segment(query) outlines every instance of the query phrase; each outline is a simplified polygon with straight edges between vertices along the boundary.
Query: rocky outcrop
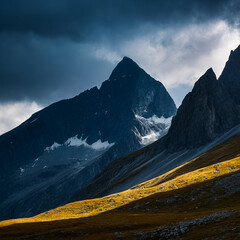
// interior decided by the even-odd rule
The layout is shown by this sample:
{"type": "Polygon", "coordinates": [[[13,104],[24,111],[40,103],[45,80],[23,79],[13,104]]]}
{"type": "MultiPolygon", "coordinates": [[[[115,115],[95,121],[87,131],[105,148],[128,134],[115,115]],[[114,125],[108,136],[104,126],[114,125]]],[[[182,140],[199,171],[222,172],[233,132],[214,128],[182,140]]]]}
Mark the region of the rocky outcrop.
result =
{"type": "Polygon", "coordinates": [[[236,50],[232,51],[231,52],[231,53],[224,69],[220,77],[219,76],[219,81],[223,83],[228,92],[233,99],[237,105],[240,105],[240,59],[240,45],[236,50]]]}
{"type": "Polygon", "coordinates": [[[168,150],[173,151],[182,150],[180,149],[198,147],[211,141],[224,132],[228,130],[240,122],[239,113],[238,109],[233,99],[227,90],[224,84],[216,79],[216,76],[212,69],[209,69],[194,85],[192,92],[188,93],[178,110],[177,114],[173,119],[172,124],[167,137],[168,145],[168,150]]]}

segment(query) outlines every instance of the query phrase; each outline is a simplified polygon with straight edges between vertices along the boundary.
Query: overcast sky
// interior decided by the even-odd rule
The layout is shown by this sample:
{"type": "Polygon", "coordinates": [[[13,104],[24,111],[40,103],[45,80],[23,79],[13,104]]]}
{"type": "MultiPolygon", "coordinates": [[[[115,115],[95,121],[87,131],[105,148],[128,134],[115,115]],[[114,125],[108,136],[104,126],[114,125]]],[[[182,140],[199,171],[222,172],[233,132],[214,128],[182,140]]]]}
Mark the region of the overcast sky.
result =
{"type": "Polygon", "coordinates": [[[73,97],[89,87],[100,86],[102,81],[106,80],[117,63],[124,56],[130,57],[155,78],[163,83],[179,107],[186,93],[190,91],[194,83],[208,68],[212,67],[219,77],[231,50],[235,49],[240,43],[240,31],[239,20],[240,0],[174,0],[170,1],[156,0],[149,1],[145,0],[55,0],[44,1],[36,0],[1,0],[0,5],[0,134],[5,132],[18,125],[36,111],[55,101],[65,98],[73,97]]]}

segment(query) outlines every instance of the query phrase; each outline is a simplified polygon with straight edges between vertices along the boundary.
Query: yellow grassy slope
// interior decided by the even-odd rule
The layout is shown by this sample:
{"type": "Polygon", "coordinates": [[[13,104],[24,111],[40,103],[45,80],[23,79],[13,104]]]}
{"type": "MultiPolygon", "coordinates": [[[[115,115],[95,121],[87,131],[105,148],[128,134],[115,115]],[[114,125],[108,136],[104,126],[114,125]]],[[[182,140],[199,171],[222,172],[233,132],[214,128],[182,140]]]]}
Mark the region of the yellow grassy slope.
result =
{"type": "Polygon", "coordinates": [[[209,166],[218,163],[235,158],[239,156],[240,156],[240,134],[239,134],[220,144],[216,146],[207,152],[196,158],[160,176],[148,181],[138,185],[137,187],[145,186],[146,187],[150,187],[167,181],[173,179],[178,176],[191,172],[195,170],[209,166]]]}
{"type": "MultiPolygon", "coordinates": [[[[240,139],[240,135],[215,148],[202,156],[171,171],[161,176],[146,182],[126,191],[101,198],[87,200],[71,203],[44,213],[31,218],[27,218],[11,220],[0,222],[0,227],[6,226],[18,223],[25,223],[36,222],[53,221],[57,220],[79,218],[93,216],[119,207],[140,199],[145,198],[153,194],[166,192],[184,188],[191,185],[213,180],[213,179],[235,173],[240,171],[240,157],[236,157],[227,161],[229,155],[231,157],[238,153],[232,154],[232,146],[238,145],[240,139]],[[224,154],[223,162],[217,163],[198,169],[195,168],[199,163],[200,167],[203,161],[205,164],[214,162],[213,160],[215,157],[215,161],[224,154]],[[194,167],[196,170],[190,172],[184,172],[183,169],[187,170],[194,167]]],[[[236,152],[239,153],[238,148],[236,152]]],[[[234,147],[235,151],[237,147],[234,147]]]]}
{"type": "MultiPolygon", "coordinates": [[[[132,239],[137,230],[149,230],[154,229],[160,226],[172,223],[204,216],[222,210],[231,210],[240,208],[240,198],[239,194],[230,198],[232,199],[219,200],[214,204],[206,206],[202,205],[204,198],[197,202],[181,201],[173,204],[166,202],[156,211],[145,212],[145,206],[133,211],[135,205],[148,204],[155,210],[156,201],[178,194],[186,194],[188,197],[190,189],[195,189],[200,186],[204,186],[205,192],[211,192],[211,189],[207,189],[206,183],[240,172],[240,159],[239,155],[240,135],[238,135],[201,156],[161,176],[146,182],[126,191],[101,198],[71,203],[66,205],[36,216],[32,218],[18,219],[0,222],[0,239],[21,239],[26,237],[47,236],[47,239],[68,239],[71,234],[76,233],[73,237],[75,239],[115,239],[115,233],[116,229],[124,229],[124,239],[132,239]],[[84,232],[89,235],[87,238],[80,235],[84,232]],[[50,231],[55,233],[49,237],[50,231]],[[59,232],[66,233],[59,235],[59,232]],[[190,168],[192,171],[188,172],[190,168]]],[[[239,224],[239,217],[234,215],[232,218],[236,219],[235,224],[239,224]]],[[[191,230],[187,235],[192,239],[191,230]]],[[[217,231],[219,226],[214,223],[217,231]]],[[[206,234],[212,234],[205,229],[206,234]]],[[[197,240],[196,231],[194,236],[197,240]]]]}

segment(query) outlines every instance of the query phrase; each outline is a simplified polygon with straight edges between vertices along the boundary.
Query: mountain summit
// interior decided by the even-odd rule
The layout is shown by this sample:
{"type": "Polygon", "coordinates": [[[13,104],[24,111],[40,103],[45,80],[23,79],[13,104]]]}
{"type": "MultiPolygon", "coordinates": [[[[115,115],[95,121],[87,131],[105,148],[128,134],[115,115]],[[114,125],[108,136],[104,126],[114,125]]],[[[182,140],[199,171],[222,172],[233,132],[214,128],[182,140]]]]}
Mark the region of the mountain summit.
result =
{"type": "Polygon", "coordinates": [[[27,217],[63,204],[71,197],[73,193],[92,181],[95,176],[103,171],[108,164],[118,158],[142,147],[156,140],[167,133],[172,117],[176,112],[176,107],[172,99],[162,84],[151,77],[131,59],[124,57],[113,71],[109,79],[103,82],[100,88],[95,87],[80,94],[74,98],[57,102],[38,112],[18,127],[0,137],[0,161],[1,190],[0,209],[2,218],[27,217]]]}
{"type": "Polygon", "coordinates": [[[173,118],[172,125],[168,135],[168,148],[172,151],[180,150],[186,148],[194,148],[206,144],[214,139],[222,133],[228,130],[239,122],[238,110],[230,94],[226,89],[226,86],[216,79],[216,75],[211,67],[195,84],[191,93],[187,94],[178,110],[176,117],[173,118]]]}
{"type": "Polygon", "coordinates": [[[239,79],[240,73],[240,44],[237,49],[233,51],[231,51],[231,53],[224,69],[219,79],[219,81],[223,83],[226,87],[229,93],[234,100],[237,105],[240,105],[240,96],[239,92],[240,88],[240,83],[239,79]]]}
{"type": "MultiPolygon", "coordinates": [[[[139,67],[131,58],[125,56],[117,65],[113,71],[109,78],[111,80],[115,80],[120,78],[123,76],[138,75],[142,72],[144,72],[144,70],[139,67]]],[[[137,80],[136,78],[135,80],[137,80]]]]}

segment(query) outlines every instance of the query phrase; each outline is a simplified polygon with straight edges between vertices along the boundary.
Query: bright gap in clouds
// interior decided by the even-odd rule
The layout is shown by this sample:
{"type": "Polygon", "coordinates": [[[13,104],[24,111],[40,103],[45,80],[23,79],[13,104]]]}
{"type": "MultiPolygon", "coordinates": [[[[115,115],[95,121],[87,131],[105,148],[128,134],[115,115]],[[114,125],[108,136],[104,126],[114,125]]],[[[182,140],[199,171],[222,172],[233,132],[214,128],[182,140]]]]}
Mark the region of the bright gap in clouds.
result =
{"type": "Polygon", "coordinates": [[[0,135],[16,127],[23,122],[29,118],[34,112],[39,111],[42,107],[35,102],[31,102],[23,101],[24,102],[19,102],[3,104],[0,104],[0,135]]]}
{"type": "Polygon", "coordinates": [[[161,81],[172,94],[175,101],[178,106],[181,104],[181,98],[183,98],[198,79],[211,67],[213,68],[218,78],[221,73],[229,56],[231,50],[234,50],[240,43],[240,33],[238,29],[233,29],[222,21],[221,21],[207,25],[192,25],[180,30],[175,31],[171,30],[161,31],[157,33],[149,38],[145,38],[137,39],[133,42],[129,42],[125,47],[125,52],[128,48],[128,54],[132,57],[148,72],[155,78],[161,81]]]}
{"type": "Polygon", "coordinates": [[[218,78],[221,73],[228,58],[231,50],[237,48],[240,43],[240,34],[239,30],[233,28],[223,21],[216,22],[207,24],[192,24],[180,29],[174,29],[156,30],[154,34],[142,36],[132,40],[126,41],[117,49],[113,48],[109,49],[105,47],[100,50],[96,51],[96,57],[101,58],[114,63],[124,55],[131,57],[135,61],[145,70],[156,79],[162,82],[172,96],[178,107],[181,103],[183,98],[189,92],[196,81],[212,66],[218,78]]]}

